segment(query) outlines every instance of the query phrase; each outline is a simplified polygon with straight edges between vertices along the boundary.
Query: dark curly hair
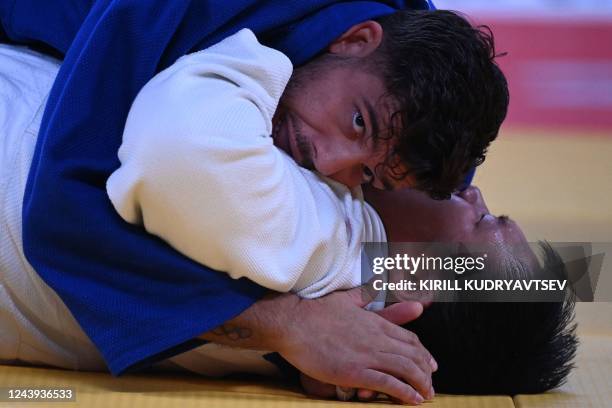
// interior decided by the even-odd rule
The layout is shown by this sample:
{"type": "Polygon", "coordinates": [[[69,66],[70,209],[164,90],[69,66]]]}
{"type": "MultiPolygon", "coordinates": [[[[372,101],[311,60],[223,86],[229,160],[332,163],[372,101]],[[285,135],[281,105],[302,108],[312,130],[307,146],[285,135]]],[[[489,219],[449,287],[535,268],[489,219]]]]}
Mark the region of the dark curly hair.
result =
{"type": "Polygon", "coordinates": [[[415,181],[415,188],[426,192],[434,199],[445,199],[458,188],[469,171],[483,162],[489,145],[496,137],[507,112],[509,97],[506,79],[495,61],[496,56],[493,34],[487,26],[474,27],[462,16],[454,12],[442,10],[430,11],[403,10],[377,19],[383,28],[383,37],[381,45],[372,58],[377,72],[383,67],[383,77],[388,94],[401,108],[393,114],[392,126],[386,135],[378,135],[382,138],[395,138],[397,142],[384,165],[391,168],[393,176],[398,180],[410,175],[415,181]],[[398,171],[399,162],[407,167],[406,171],[398,171]]]}

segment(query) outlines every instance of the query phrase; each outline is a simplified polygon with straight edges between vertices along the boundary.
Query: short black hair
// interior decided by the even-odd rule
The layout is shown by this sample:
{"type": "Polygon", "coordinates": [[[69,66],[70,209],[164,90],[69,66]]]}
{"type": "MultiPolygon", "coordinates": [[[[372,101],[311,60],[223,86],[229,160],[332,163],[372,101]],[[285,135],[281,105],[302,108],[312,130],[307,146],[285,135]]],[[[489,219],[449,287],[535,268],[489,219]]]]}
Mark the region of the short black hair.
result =
{"type": "Polygon", "coordinates": [[[487,26],[474,27],[458,13],[444,10],[424,11],[402,10],[377,19],[383,29],[383,37],[380,48],[371,56],[376,70],[383,69],[383,79],[389,96],[399,104],[399,110],[394,113],[390,133],[379,137],[396,137],[398,142],[385,165],[390,166],[396,179],[412,176],[416,183],[414,187],[437,199],[447,199],[461,184],[466,174],[484,161],[488,146],[496,137],[507,112],[509,101],[507,82],[504,75],[495,62],[496,54],[493,34],[487,26]],[[397,171],[399,162],[406,165],[407,171],[397,171]]]}
{"type": "MultiPolygon", "coordinates": [[[[479,303],[473,302],[433,303],[418,320],[403,326],[418,335],[421,342],[430,352],[439,364],[439,370],[433,374],[433,385],[437,392],[456,394],[500,394],[509,395],[539,393],[555,388],[564,383],[572,368],[578,342],[575,332],[577,326],[573,323],[575,299],[570,295],[565,302],[531,302],[479,303]]],[[[559,278],[567,275],[565,267],[558,254],[547,243],[540,243],[544,256],[543,273],[553,273],[559,278]]],[[[508,275],[517,276],[517,271],[507,271],[508,275]]]]}

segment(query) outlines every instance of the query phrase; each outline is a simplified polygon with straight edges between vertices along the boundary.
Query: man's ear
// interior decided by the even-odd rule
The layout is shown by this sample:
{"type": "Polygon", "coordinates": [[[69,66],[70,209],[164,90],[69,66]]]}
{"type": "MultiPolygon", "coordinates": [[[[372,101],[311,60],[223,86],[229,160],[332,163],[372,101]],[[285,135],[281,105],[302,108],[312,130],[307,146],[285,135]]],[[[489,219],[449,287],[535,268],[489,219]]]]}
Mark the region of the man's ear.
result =
{"type": "Polygon", "coordinates": [[[380,24],[375,21],[369,20],[355,25],[350,28],[336,40],[330,44],[329,49],[330,53],[344,56],[361,57],[367,56],[377,49],[380,45],[383,35],[383,30],[380,24]]]}

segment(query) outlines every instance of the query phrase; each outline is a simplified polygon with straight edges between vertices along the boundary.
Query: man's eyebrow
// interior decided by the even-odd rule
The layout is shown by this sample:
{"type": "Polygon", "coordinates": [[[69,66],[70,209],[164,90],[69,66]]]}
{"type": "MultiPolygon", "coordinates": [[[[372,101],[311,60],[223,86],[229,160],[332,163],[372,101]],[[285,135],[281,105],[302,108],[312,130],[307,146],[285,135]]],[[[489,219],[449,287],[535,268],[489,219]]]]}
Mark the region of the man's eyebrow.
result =
{"type": "Polygon", "coordinates": [[[506,215],[501,215],[497,217],[497,221],[498,225],[504,226],[505,225],[509,222],[510,218],[506,215]]]}
{"type": "Polygon", "coordinates": [[[377,139],[376,138],[379,134],[379,127],[377,118],[377,114],[374,108],[370,102],[367,98],[363,98],[363,103],[368,113],[368,116],[370,120],[371,126],[371,134],[373,139],[377,139]]]}

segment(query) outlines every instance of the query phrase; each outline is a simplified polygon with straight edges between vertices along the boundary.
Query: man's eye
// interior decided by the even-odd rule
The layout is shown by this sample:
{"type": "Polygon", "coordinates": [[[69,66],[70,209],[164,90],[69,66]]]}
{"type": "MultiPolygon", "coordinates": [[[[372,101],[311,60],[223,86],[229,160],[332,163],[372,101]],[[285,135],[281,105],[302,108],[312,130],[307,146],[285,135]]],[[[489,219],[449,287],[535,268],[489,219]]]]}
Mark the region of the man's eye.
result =
{"type": "Polygon", "coordinates": [[[370,183],[374,178],[374,173],[369,168],[364,166],[363,171],[363,183],[370,183]]]}
{"type": "Polygon", "coordinates": [[[361,113],[357,111],[353,115],[352,123],[353,127],[354,130],[358,133],[363,133],[365,129],[365,122],[363,117],[361,113]]]}

